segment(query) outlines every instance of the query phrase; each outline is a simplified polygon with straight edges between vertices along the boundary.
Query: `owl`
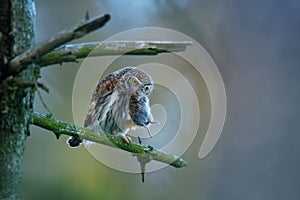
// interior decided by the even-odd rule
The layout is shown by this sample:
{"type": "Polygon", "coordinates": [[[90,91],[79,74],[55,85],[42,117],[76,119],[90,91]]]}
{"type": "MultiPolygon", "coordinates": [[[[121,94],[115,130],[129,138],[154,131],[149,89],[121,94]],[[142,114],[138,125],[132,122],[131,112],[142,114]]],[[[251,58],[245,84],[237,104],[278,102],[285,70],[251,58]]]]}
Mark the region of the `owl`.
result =
{"type": "MultiPolygon", "coordinates": [[[[84,127],[88,128],[100,133],[111,134],[119,137],[126,143],[131,143],[131,138],[126,135],[128,131],[133,130],[137,127],[146,127],[150,135],[148,127],[153,121],[148,97],[152,91],[154,83],[150,75],[141,69],[131,66],[125,67],[106,76],[98,82],[92,96],[89,106],[88,112],[84,123],[84,127]]],[[[72,137],[67,140],[70,147],[78,147],[83,140],[77,137],[72,137]]]]}

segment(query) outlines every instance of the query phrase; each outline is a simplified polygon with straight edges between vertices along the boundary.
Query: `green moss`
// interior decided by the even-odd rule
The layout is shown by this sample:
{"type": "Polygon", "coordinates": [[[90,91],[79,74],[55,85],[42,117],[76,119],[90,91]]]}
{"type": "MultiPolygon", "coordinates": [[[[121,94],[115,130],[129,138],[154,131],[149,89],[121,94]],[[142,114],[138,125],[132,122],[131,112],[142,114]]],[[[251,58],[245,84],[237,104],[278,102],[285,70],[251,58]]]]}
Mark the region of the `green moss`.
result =
{"type": "Polygon", "coordinates": [[[167,154],[161,151],[157,150],[151,146],[147,146],[140,144],[133,143],[128,144],[124,143],[124,141],[118,137],[112,135],[106,134],[100,134],[93,131],[89,129],[81,127],[78,127],[71,123],[49,118],[46,116],[36,112],[34,112],[31,119],[31,123],[35,125],[51,131],[57,134],[62,134],[72,136],[80,137],[80,138],[95,142],[113,147],[122,149],[129,152],[137,154],[142,154],[146,156],[152,160],[154,160],[169,164],[177,168],[183,167],[187,167],[187,162],[180,158],[176,156],[171,154],[167,154]]]}

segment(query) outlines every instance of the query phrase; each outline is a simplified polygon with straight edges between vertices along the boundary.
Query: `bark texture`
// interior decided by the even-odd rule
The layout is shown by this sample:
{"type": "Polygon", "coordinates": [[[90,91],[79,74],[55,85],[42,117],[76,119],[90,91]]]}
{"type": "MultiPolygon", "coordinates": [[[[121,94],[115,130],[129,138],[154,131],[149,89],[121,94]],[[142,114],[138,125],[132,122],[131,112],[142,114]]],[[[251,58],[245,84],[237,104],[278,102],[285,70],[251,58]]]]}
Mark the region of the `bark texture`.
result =
{"type": "Polygon", "coordinates": [[[26,50],[34,45],[34,32],[35,10],[35,3],[31,0],[0,0],[0,75],[1,79],[0,86],[0,199],[21,199],[19,189],[22,178],[22,167],[26,138],[29,133],[29,121],[32,110],[34,90],[36,90],[32,87],[23,87],[17,84],[15,80],[18,79],[33,81],[39,74],[39,70],[34,66],[30,65],[20,72],[9,77],[7,71],[9,61],[15,56],[26,50]]]}

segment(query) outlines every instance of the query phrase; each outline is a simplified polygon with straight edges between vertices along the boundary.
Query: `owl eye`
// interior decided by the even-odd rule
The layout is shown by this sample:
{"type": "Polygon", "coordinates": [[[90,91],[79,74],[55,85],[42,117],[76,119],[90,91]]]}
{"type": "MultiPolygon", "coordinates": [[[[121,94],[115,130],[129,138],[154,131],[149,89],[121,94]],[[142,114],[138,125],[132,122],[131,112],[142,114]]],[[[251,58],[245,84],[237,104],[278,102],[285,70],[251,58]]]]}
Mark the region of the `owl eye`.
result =
{"type": "Polygon", "coordinates": [[[139,81],[138,83],[138,79],[137,81],[134,77],[131,81],[133,85],[138,85],[139,81]]]}
{"type": "Polygon", "coordinates": [[[148,86],[146,86],[142,89],[144,89],[144,93],[147,94],[149,94],[150,90],[150,87],[148,86]]]}

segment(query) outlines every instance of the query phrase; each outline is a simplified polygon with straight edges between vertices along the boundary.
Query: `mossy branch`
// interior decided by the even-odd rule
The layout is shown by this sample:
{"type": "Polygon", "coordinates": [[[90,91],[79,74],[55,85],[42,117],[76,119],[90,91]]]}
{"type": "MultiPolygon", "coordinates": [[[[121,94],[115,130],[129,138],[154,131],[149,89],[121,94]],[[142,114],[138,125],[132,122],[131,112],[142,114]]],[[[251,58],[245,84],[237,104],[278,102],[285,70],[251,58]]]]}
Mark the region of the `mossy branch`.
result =
{"type": "Polygon", "coordinates": [[[8,65],[7,74],[12,74],[18,72],[27,66],[33,63],[44,55],[48,53],[58,47],[70,41],[81,37],[104,26],[110,19],[110,15],[106,14],[101,16],[97,16],[91,19],[86,18],[82,22],[67,30],[65,30],[50,38],[28,50],[17,56],[10,61],[8,65]]]}
{"type": "Polygon", "coordinates": [[[93,42],[74,44],[70,44],[60,47],[45,55],[36,61],[41,67],[50,65],[55,64],[61,64],[65,62],[77,62],[78,59],[83,58],[90,56],[96,56],[119,55],[156,55],[160,53],[173,52],[184,51],[188,45],[191,45],[192,43],[188,41],[106,41],[102,42],[93,42]]]}
{"type": "Polygon", "coordinates": [[[46,116],[37,112],[33,112],[31,118],[31,124],[35,125],[48,130],[52,131],[58,137],[61,135],[66,135],[79,137],[83,139],[91,141],[105,145],[117,148],[136,154],[143,154],[148,155],[150,160],[155,160],[164,163],[168,164],[177,168],[185,167],[187,166],[187,162],[177,156],[163,152],[152,147],[148,145],[139,144],[132,142],[129,144],[124,143],[124,141],[118,137],[112,135],[104,134],[100,134],[89,129],[82,127],[76,126],[75,124],[54,119],[46,116]]]}

